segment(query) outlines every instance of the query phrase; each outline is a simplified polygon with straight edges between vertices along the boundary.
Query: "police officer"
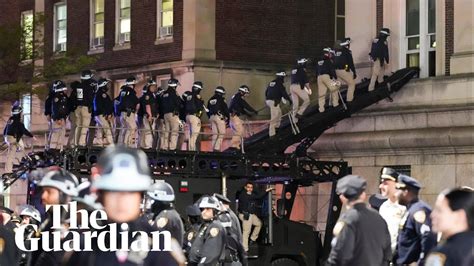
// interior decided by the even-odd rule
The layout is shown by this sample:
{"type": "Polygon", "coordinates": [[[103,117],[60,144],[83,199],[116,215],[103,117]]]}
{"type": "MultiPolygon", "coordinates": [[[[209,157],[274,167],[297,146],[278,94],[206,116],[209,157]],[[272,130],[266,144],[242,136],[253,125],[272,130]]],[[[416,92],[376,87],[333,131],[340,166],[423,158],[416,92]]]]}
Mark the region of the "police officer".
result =
{"type": "Polygon", "coordinates": [[[12,115],[7,122],[3,132],[5,142],[8,146],[8,150],[5,165],[5,173],[12,173],[13,167],[13,161],[15,157],[17,150],[22,148],[22,143],[21,139],[23,135],[31,137],[35,140],[37,139],[25,128],[21,118],[22,110],[21,106],[14,105],[11,113],[12,115]]]}
{"type": "Polygon", "coordinates": [[[268,84],[265,94],[266,104],[270,109],[270,114],[271,116],[269,128],[269,137],[274,136],[277,132],[280,126],[282,113],[280,105],[280,102],[293,104],[291,99],[285,89],[284,84],[284,79],[286,75],[285,71],[278,71],[276,74],[276,78],[268,84]]]}
{"type": "Polygon", "coordinates": [[[339,105],[339,93],[338,95],[339,83],[336,81],[337,77],[334,64],[333,65],[332,57],[333,53],[331,48],[327,47],[323,49],[323,54],[322,59],[317,62],[317,72],[318,76],[317,78],[318,84],[319,110],[321,113],[325,111],[325,100],[328,89],[331,93],[332,104],[334,108],[339,105]]]}
{"type": "Polygon", "coordinates": [[[165,130],[163,135],[165,143],[165,147],[161,147],[166,150],[176,150],[177,146],[178,137],[179,133],[180,121],[179,115],[182,103],[181,100],[176,91],[179,84],[179,80],[173,78],[168,81],[168,90],[164,91],[161,97],[162,110],[164,118],[165,130]]]}
{"type": "Polygon", "coordinates": [[[102,130],[105,134],[105,136],[109,145],[114,145],[114,143],[111,124],[113,123],[114,105],[113,101],[107,93],[108,89],[109,79],[100,78],[98,82],[97,89],[97,93],[96,93],[93,101],[93,105],[95,120],[98,126],[102,128],[102,130]]]}
{"type": "Polygon", "coordinates": [[[204,196],[199,203],[199,207],[201,210],[201,216],[203,220],[203,224],[201,226],[197,236],[193,243],[189,254],[188,265],[219,265],[224,250],[225,242],[225,230],[221,224],[216,218],[216,216],[219,210],[218,200],[211,196],[204,196]]]}
{"type": "MultiPolygon", "coordinates": [[[[143,199],[144,192],[146,192],[152,183],[145,153],[138,149],[134,149],[117,145],[105,149],[99,158],[98,165],[101,170],[100,177],[93,182],[93,186],[97,191],[99,201],[102,205],[107,215],[107,219],[106,224],[117,223],[117,228],[120,228],[121,232],[116,239],[111,239],[111,241],[116,241],[117,247],[122,245],[124,232],[142,231],[149,234],[153,231],[157,231],[140,215],[140,205],[143,199]]],[[[132,237],[128,237],[127,247],[131,250],[126,251],[122,249],[119,253],[112,251],[101,251],[95,237],[92,243],[92,251],[77,252],[71,255],[69,259],[64,265],[101,265],[105,266],[110,265],[179,265],[172,255],[175,254],[181,258],[180,262],[184,262],[184,258],[182,254],[181,247],[171,246],[172,252],[163,251],[159,252],[155,252],[142,250],[138,251],[134,251],[129,248],[135,239],[132,237]]]]}
{"type": "Polygon", "coordinates": [[[290,91],[293,104],[293,111],[294,121],[297,122],[303,115],[306,109],[310,105],[310,100],[309,96],[312,92],[309,83],[306,72],[306,64],[308,60],[306,58],[302,58],[297,60],[297,65],[291,72],[291,80],[290,91]],[[299,101],[300,97],[304,102],[299,107],[299,101]]]}
{"type": "Polygon", "coordinates": [[[205,110],[204,102],[200,94],[203,88],[203,83],[200,81],[194,81],[191,91],[185,99],[184,105],[184,109],[186,117],[186,123],[188,124],[190,131],[190,135],[188,143],[188,150],[192,151],[196,151],[196,142],[200,132],[201,128],[201,117],[205,110]]]}
{"type": "Polygon", "coordinates": [[[225,101],[225,89],[221,86],[217,86],[214,95],[209,99],[208,104],[208,110],[209,122],[211,123],[212,133],[213,131],[212,140],[212,146],[214,151],[220,152],[222,143],[226,130],[226,125],[230,118],[229,110],[227,105],[225,101]]]}
{"type": "Polygon", "coordinates": [[[400,225],[401,220],[404,215],[406,211],[406,207],[398,203],[396,184],[397,184],[398,180],[399,173],[393,169],[388,167],[384,167],[381,171],[379,188],[382,196],[386,197],[387,200],[380,206],[379,212],[383,219],[386,221],[390,235],[391,239],[391,243],[392,253],[395,253],[397,242],[398,233],[400,225]]]}
{"type": "Polygon", "coordinates": [[[183,246],[184,226],[180,216],[178,212],[174,208],[173,203],[175,199],[174,191],[171,185],[163,181],[158,181],[148,190],[147,194],[150,198],[154,200],[151,209],[154,214],[154,225],[161,231],[168,231],[171,233],[171,237],[175,239],[179,244],[180,247],[183,246]]]}
{"type": "Polygon", "coordinates": [[[383,80],[385,69],[385,63],[388,64],[389,62],[389,55],[387,37],[390,36],[390,30],[387,28],[382,28],[379,33],[379,36],[373,40],[370,53],[369,52],[370,59],[373,63],[372,72],[370,83],[368,89],[369,91],[373,91],[377,80],[378,84],[384,81],[383,80]]]}
{"type": "Polygon", "coordinates": [[[431,229],[431,217],[430,219],[431,210],[430,206],[418,198],[419,192],[421,185],[416,179],[406,175],[400,174],[398,177],[398,182],[396,186],[398,190],[397,194],[400,204],[406,206],[407,211],[401,221],[397,247],[396,262],[398,264],[403,264],[418,263],[418,265],[424,265],[424,260],[429,252],[436,244],[436,236],[431,229]]]}
{"type": "Polygon", "coordinates": [[[350,48],[351,39],[346,37],[340,44],[340,48],[335,52],[335,56],[334,63],[335,61],[336,71],[337,77],[341,79],[348,85],[348,89],[346,99],[347,102],[351,102],[354,98],[355,84],[355,80],[357,76],[352,55],[350,48]]]}
{"type": "Polygon", "coordinates": [[[164,136],[165,128],[164,118],[162,102],[162,96],[164,92],[164,89],[160,86],[157,91],[156,94],[156,100],[158,107],[158,118],[157,125],[158,139],[157,144],[159,148],[164,150],[168,149],[168,142],[165,138],[164,136]]]}
{"type": "Polygon", "coordinates": [[[53,126],[50,132],[49,143],[49,148],[54,149],[62,149],[63,145],[63,138],[65,135],[65,131],[66,119],[69,114],[69,102],[66,92],[67,88],[65,84],[60,80],[56,80],[53,84],[54,93],[53,97],[51,110],[52,110],[51,116],[53,121],[53,126]]]}
{"type": "MultiPolygon", "coordinates": [[[[69,113],[68,118],[70,122],[70,129],[67,144],[68,147],[75,147],[75,137],[77,125],[76,124],[76,118],[75,111],[77,107],[76,105],[76,101],[77,100],[72,97],[68,97],[69,103],[69,113]]],[[[76,91],[78,89],[76,88],[81,88],[81,82],[77,81],[73,81],[70,85],[71,89],[71,93],[72,95],[72,91],[76,91]]],[[[49,109],[51,108],[51,103],[50,101],[49,103],[49,109]]],[[[49,97],[48,96],[47,102],[50,97],[49,97]]],[[[49,115],[51,113],[49,110],[49,115]]],[[[51,101],[52,99],[52,95],[51,97],[51,101]]]]}
{"type": "Polygon", "coordinates": [[[17,247],[15,243],[15,233],[3,226],[0,226],[0,243],[2,243],[0,251],[0,265],[19,265],[21,257],[21,252],[17,247]]]}
{"type": "Polygon", "coordinates": [[[201,214],[199,207],[193,204],[194,205],[188,205],[186,208],[187,222],[185,225],[185,232],[183,242],[183,249],[185,253],[186,257],[188,257],[189,252],[191,248],[192,244],[197,236],[200,227],[202,223],[201,214]]]}
{"type": "Polygon", "coordinates": [[[232,96],[229,106],[230,118],[230,126],[233,132],[233,135],[231,141],[231,149],[241,150],[241,142],[244,135],[244,129],[242,120],[240,117],[241,115],[245,115],[250,117],[259,113],[253,107],[249,105],[245,99],[250,93],[250,88],[246,85],[241,85],[239,88],[237,93],[232,96]]]}
{"type": "Polygon", "coordinates": [[[121,135],[121,139],[126,146],[132,147],[135,143],[137,126],[136,119],[136,112],[139,106],[139,100],[136,95],[134,88],[136,84],[136,80],[135,77],[128,77],[126,81],[125,85],[121,87],[120,96],[120,102],[119,106],[120,114],[120,122],[122,129],[121,135]]]}
{"type": "MultiPolygon", "coordinates": [[[[41,224],[41,215],[39,211],[34,207],[30,205],[25,205],[27,206],[23,206],[20,212],[21,225],[27,225],[31,224],[33,225],[37,225],[37,226],[41,224]]],[[[26,246],[28,250],[31,246],[31,239],[36,231],[31,227],[26,227],[25,230],[24,238],[25,246],[26,246]]],[[[22,251],[20,265],[26,265],[27,261],[28,261],[30,256],[31,256],[31,252],[26,252],[22,251]]]]}
{"type": "MultiPolygon", "coordinates": [[[[76,176],[63,169],[60,168],[50,171],[42,178],[38,185],[42,190],[41,197],[42,203],[45,205],[51,205],[66,204],[70,202],[72,198],[78,194],[77,187],[79,182],[76,176]]],[[[65,251],[47,251],[42,249],[42,245],[40,242],[38,251],[32,251],[31,258],[29,265],[59,265],[61,262],[65,251]]],[[[39,231],[37,233],[45,232],[64,231],[68,228],[68,213],[62,209],[60,214],[61,228],[53,228],[53,216],[52,207],[46,212],[46,217],[43,222],[39,227],[39,231]]],[[[39,242],[43,241],[42,237],[39,242]]],[[[63,237],[60,241],[64,241],[63,237]]]]}
{"type": "Polygon", "coordinates": [[[336,191],[342,203],[346,206],[347,210],[340,218],[333,230],[334,237],[331,243],[332,248],[326,264],[331,265],[389,265],[392,258],[390,243],[390,238],[386,223],[383,219],[375,210],[368,208],[365,202],[367,196],[365,191],[367,184],[365,179],[355,175],[348,175],[338,181],[336,191]]]}
{"type": "Polygon", "coordinates": [[[473,244],[474,234],[474,221],[472,218],[474,206],[474,193],[472,189],[463,187],[446,190],[442,192],[437,198],[434,209],[431,215],[434,231],[440,233],[445,240],[435,247],[427,257],[425,265],[430,266],[440,265],[447,266],[464,265],[462,266],[474,265],[474,248],[473,244]]]}
{"type": "Polygon", "coordinates": [[[94,90],[97,83],[98,82],[91,78],[94,76],[90,70],[84,70],[81,74],[81,85],[75,88],[73,88],[70,96],[75,103],[76,108],[74,112],[76,124],[75,139],[75,145],[84,146],[86,145],[86,135],[88,131],[88,128],[91,122],[92,107],[94,90]]]}
{"type": "Polygon", "coordinates": [[[156,126],[156,121],[158,117],[158,104],[156,98],[157,85],[156,80],[150,79],[144,87],[143,90],[143,94],[140,99],[140,106],[138,114],[138,120],[141,124],[140,141],[140,146],[145,149],[149,149],[153,147],[154,133],[156,126]]]}

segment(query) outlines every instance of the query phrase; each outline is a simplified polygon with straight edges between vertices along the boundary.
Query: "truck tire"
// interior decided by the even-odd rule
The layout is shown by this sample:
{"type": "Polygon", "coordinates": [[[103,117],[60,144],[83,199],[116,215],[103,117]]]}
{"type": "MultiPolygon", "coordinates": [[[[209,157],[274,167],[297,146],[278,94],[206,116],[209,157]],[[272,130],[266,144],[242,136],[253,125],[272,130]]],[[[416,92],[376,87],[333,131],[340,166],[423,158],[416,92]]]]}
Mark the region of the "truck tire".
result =
{"type": "Polygon", "coordinates": [[[289,258],[278,258],[280,259],[276,259],[271,262],[271,266],[299,266],[298,262],[295,261],[289,258]]]}

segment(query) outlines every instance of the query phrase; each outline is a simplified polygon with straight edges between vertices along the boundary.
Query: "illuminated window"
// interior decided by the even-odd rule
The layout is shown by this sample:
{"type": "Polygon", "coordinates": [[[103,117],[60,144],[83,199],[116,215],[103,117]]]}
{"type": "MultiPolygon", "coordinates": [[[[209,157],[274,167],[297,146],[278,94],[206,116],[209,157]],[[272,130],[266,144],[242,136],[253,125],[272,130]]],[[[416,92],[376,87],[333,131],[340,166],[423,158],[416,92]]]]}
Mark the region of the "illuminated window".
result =
{"type": "Polygon", "coordinates": [[[91,49],[98,49],[103,48],[104,44],[104,0],[91,0],[91,30],[90,34],[91,38],[91,43],[90,45],[91,49]]]}
{"type": "Polygon", "coordinates": [[[336,7],[335,8],[336,12],[335,31],[335,36],[336,40],[341,40],[346,37],[345,36],[345,0],[335,0],[336,7]]]}
{"type": "Polygon", "coordinates": [[[21,26],[22,32],[21,53],[21,60],[31,60],[33,56],[33,14],[32,10],[30,10],[21,13],[21,26]]]}
{"type": "Polygon", "coordinates": [[[55,52],[62,52],[66,51],[67,35],[67,7],[65,3],[59,3],[54,6],[54,42],[54,46],[53,48],[55,52]]]}
{"type": "Polygon", "coordinates": [[[159,0],[157,1],[158,9],[158,38],[161,39],[168,38],[172,38],[173,34],[173,0],[159,0]]]}
{"type": "Polygon", "coordinates": [[[23,122],[25,126],[26,129],[31,130],[31,117],[32,101],[31,94],[24,94],[22,97],[21,102],[21,106],[23,110],[23,122]]]}
{"type": "Polygon", "coordinates": [[[116,25],[116,43],[120,45],[124,45],[125,44],[130,43],[131,33],[131,0],[116,0],[116,12],[117,16],[116,25]]]}

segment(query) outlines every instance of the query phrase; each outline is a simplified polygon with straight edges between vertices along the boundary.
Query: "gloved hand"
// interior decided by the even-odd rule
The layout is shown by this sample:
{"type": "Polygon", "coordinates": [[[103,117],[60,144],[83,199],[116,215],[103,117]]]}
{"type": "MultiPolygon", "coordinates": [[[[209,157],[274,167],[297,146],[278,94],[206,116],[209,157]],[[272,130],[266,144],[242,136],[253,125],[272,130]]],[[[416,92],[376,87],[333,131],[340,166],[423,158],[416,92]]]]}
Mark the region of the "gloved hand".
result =
{"type": "Polygon", "coordinates": [[[309,94],[307,95],[312,95],[312,90],[306,87],[303,89],[309,94]]]}
{"type": "Polygon", "coordinates": [[[179,120],[178,124],[179,122],[179,128],[181,131],[184,127],[184,121],[180,120],[179,120]]]}
{"type": "MultiPolygon", "coordinates": [[[[283,104],[286,104],[284,105],[288,104],[288,100],[287,100],[284,98],[281,99],[281,100],[283,104]]],[[[277,106],[276,104],[275,106],[277,106]]]]}

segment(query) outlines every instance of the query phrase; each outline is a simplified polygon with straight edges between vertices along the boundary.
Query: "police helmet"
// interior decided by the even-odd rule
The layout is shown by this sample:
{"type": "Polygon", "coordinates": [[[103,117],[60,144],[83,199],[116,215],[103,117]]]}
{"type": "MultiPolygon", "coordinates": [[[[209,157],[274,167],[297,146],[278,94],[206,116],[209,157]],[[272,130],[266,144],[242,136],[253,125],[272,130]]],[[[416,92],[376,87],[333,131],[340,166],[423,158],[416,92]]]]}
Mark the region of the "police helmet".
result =
{"type": "Polygon", "coordinates": [[[172,79],[168,80],[168,87],[176,88],[179,84],[180,85],[179,81],[177,79],[171,78],[172,79]]]}
{"type": "Polygon", "coordinates": [[[11,114],[14,115],[18,115],[22,113],[22,107],[17,105],[15,105],[12,107],[11,114]]]}
{"type": "Polygon", "coordinates": [[[75,175],[61,168],[58,170],[53,170],[47,173],[42,179],[37,186],[44,187],[52,187],[57,189],[67,195],[72,196],[77,196],[78,194],[77,186],[79,185],[79,181],[75,175]]]}
{"type": "Polygon", "coordinates": [[[41,216],[39,211],[34,207],[30,205],[26,205],[26,207],[20,212],[20,216],[28,216],[35,220],[39,223],[41,223],[41,216]]]}
{"type": "Polygon", "coordinates": [[[390,29],[388,28],[383,28],[380,30],[380,34],[387,36],[390,36],[390,29]]]}
{"type": "Polygon", "coordinates": [[[60,92],[66,91],[67,89],[66,85],[63,81],[59,80],[57,80],[53,82],[53,90],[55,93],[60,92]]]}
{"type": "Polygon", "coordinates": [[[110,146],[104,150],[104,151],[99,158],[98,164],[102,170],[101,177],[94,182],[93,185],[97,190],[122,191],[129,191],[134,192],[147,191],[151,184],[150,171],[147,163],[148,161],[144,152],[137,149],[133,149],[121,146],[110,146]]]}
{"type": "Polygon", "coordinates": [[[223,95],[227,92],[225,92],[225,88],[221,86],[217,86],[215,90],[215,94],[219,94],[223,95]]]}
{"type": "Polygon", "coordinates": [[[209,208],[217,210],[220,210],[220,206],[219,202],[215,197],[211,196],[204,196],[200,201],[198,206],[199,206],[200,209],[209,208]]]}
{"type": "Polygon", "coordinates": [[[280,72],[279,70],[276,74],[276,76],[285,77],[286,76],[286,72],[282,70],[280,72]]]}
{"type": "Polygon", "coordinates": [[[203,83],[200,81],[196,81],[193,83],[192,90],[195,91],[201,91],[203,88],[203,83]]]}
{"type": "Polygon", "coordinates": [[[135,77],[131,76],[132,77],[128,77],[126,80],[125,84],[128,85],[135,85],[137,82],[135,77]]]}
{"type": "Polygon", "coordinates": [[[72,198],[72,200],[82,204],[86,206],[86,208],[93,209],[102,209],[103,207],[101,204],[96,201],[97,197],[91,194],[91,186],[92,184],[88,181],[84,181],[86,182],[82,182],[77,188],[78,190],[78,194],[77,196],[72,198]]]}
{"type": "Polygon", "coordinates": [[[243,85],[241,86],[240,86],[238,90],[243,93],[246,94],[250,94],[250,90],[248,86],[247,85],[243,85]]]}
{"type": "Polygon", "coordinates": [[[97,87],[100,88],[107,86],[107,85],[110,81],[110,80],[103,78],[101,78],[98,80],[97,87]]]}
{"type": "Polygon", "coordinates": [[[93,75],[91,71],[92,70],[83,70],[81,74],[81,80],[85,80],[90,79],[94,76],[93,75]]]}
{"type": "Polygon", "coordinates": [[[297,63],[301,65],[303,65],[307,63],[308,61],[308,59],[306,58],[301,58],[297,60],[297,63]]]}
{"type": "Polygon", "coordinates": [[[345,38],[341,41],[340,46],[348,46],[351,42],[351,38],[347,37],[345,38]]]}
{"type": "Polygon", "coordinates": [[[147,83],[148,86],[157,85],[157,82],[153,79],[149,79],[147,83]]]}
{"type": "Polygon", "coordinates": [[[147,195],[151,198],[156,201],[165,202],[172,202],[176,199],[175,198],[174,190],[171,185],[163,181],[160,181],[152,185],[152,187],[148,190],[147,195]]]}

